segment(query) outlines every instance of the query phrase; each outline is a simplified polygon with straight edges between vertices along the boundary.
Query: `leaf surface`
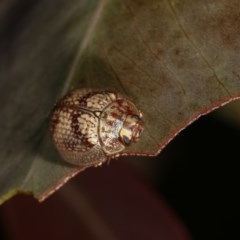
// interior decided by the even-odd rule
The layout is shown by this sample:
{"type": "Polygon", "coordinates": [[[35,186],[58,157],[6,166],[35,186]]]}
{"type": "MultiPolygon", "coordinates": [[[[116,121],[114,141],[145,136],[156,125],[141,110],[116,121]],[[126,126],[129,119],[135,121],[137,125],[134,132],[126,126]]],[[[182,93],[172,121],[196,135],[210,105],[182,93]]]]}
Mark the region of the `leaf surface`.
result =
{"type": "Polygon", "coordinates": [[[73,176],[84,169],[80,169],[63,162],[51,142],[48,130],[49,113],[58,98],[73,88],[91,88],[112,89],[122,93],[132,99],[143,113],[145,128],[140,141],[125,150],[122,155],[156,155],[175,135],[200,116],[239,97],[240,93],[240,40],[239,2],[235,1],[214,0],[210,2],[197,0],[165,0],[161,1],[125,0],[118,1],[108,0],[36,1],[32,3],[25,1],[10,1],[2,5],[0,29],[1,36],[0,45],[1,50],[0,63],[1,114],[0,125],[1,130],[0,159],[1,163],[0,176],[0,193],[2,202],[19,191],[33,193],[35,197],[42,200],[53,192],[73,176]]]}

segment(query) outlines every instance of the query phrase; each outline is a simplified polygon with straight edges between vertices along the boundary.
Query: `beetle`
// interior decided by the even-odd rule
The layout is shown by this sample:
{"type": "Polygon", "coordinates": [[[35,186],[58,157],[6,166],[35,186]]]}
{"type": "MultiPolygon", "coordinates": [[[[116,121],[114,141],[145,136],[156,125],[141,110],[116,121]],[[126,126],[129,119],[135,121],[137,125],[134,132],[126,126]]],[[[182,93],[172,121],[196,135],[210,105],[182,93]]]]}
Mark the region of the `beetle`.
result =
{"type": "Polygon", "coordinates": [[[122,95],[114,91],[106,90],[76,89],[65,96],[56,104],[52,111],[50,123],[50,130],[54,144],[64,160],[72,164],[83,167],[100,165],[107,160],[118,156],[123,150],[133,142],[137,142],[139,139],[144,127],[142,119],[142,114],[137,108],[134,103],[122,95]]]}

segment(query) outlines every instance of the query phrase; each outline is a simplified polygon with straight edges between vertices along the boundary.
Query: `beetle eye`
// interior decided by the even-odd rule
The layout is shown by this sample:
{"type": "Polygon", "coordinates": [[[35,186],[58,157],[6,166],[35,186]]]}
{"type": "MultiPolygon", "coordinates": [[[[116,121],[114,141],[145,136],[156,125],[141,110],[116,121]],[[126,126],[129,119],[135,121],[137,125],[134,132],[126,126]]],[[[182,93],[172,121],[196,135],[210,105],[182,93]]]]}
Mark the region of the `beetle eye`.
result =
{"type": "Polygon", "coordinates": [[[123,127],[120,132],[119,135],[119,141],[124,145],[126,145],[124,146],[130,145],[132,138],[132,131],[130,129],[123,127]]]}
{"type": "Polygon", "coordinates": [[[122,138],[122,140],[125,145],[129,145],[131,141],[130,140],[127,136],[124,135],[122,138]]]}

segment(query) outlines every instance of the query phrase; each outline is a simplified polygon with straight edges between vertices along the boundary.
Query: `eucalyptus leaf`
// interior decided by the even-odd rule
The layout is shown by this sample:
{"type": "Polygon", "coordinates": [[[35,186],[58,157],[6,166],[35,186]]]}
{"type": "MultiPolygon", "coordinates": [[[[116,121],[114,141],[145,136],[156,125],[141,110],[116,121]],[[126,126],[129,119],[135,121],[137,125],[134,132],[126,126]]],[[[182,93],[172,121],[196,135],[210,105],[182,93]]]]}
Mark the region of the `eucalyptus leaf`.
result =
{"type": "Polygon", "coordinates": [[[126,149],[121,155],[156,155],[175,135],[200,116],[239,97],[240,93],[240,21],[239,16],[240,6],[237,0],[224,1],[220,0],[205,1],[199,0],[149,0],[92,0],[18,1],[11,0],[1,5],[0,42],[0,87],[1,91],[0,126],[1,131],[0,158],[1,163],[0,176],[0,193],[2,202],[17,192],[30,192],[41,201],[52,193],[74,175],[83,170],[65,163],[57,153],[50,139],[48,127],[49,115],[57,99],[74,88],[90,88],[111,89],[124,94],[131,99],[143,113],[145,128],[140,141],[126,149]]]}

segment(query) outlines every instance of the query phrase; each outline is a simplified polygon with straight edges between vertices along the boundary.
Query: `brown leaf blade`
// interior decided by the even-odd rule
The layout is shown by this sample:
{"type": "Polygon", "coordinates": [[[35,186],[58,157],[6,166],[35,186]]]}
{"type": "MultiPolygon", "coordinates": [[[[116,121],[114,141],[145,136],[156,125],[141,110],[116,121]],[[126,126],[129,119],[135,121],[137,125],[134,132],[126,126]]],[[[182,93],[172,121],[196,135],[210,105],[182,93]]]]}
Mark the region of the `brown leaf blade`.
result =
{"type": "Polygon", "coordinates": [[[18,191],[31,192],[40,199],[44,199],[75,174],[84,169],[77,169],[63,162],[57,154],[46,132],[49,113],[57,97],[73,87],[114,89],[130,97],[143,112],[146,127],[140,142],[126,149],[122,154],[143,155],[156,155],[180,131],[200,116],[222,105],[239,97],[240,87],[239,53],[240,51],[239,14],[240,7],[238,2],[233,0],[227,2],[214,0],[210,2],[197,0],[173,1],[140,1],[109,1],[105,0],[95,1],[56,1],[53,6],[48,0],[34,3],[25,16],[18,15],[19,19],[7,17],[0,27],[0,31],[3,37],[1,43],[2,54],[1,59],[1,100],[2,104],[0,125],[2,133],[1,138],[1,149],[0,192],[3,201],[8,197],[7,193],[18,191]],[[14,25],[12,32],[6,31],[6,25],[14,25]]]}

